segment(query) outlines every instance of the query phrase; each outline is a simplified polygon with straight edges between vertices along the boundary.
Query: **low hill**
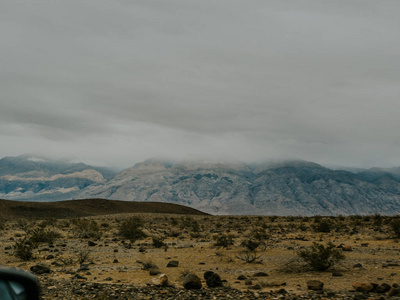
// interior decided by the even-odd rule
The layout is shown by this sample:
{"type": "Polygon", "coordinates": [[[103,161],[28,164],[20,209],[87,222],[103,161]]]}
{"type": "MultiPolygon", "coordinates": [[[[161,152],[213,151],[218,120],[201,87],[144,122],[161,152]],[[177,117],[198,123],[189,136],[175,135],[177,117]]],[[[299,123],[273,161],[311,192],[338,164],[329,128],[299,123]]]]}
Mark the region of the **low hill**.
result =
{"type": "Polygon", "coordinates": [[[207,215],[195,209],[176,204],[152,202],[131,202],[114,200],[96,199],[84,199],[82,200],[73,200],[53,202],[30,202],[22,201],[0,200],[0,218],[5,219],[30,218],[34,219],[47,218],[70,218],[101,215],[125,213],[158,213],[173,214],[196,215],[207,215]]]}

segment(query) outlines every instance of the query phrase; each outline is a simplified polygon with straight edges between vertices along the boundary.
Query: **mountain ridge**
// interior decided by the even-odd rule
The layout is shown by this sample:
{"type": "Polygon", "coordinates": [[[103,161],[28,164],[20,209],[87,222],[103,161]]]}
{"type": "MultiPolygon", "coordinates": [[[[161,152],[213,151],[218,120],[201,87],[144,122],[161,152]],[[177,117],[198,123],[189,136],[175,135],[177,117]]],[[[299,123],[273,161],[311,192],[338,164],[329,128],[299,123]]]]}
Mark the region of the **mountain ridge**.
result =
{"type": "MultiPolygon", "coordinates": [[[[387,214],[395,214],[400,212],[400,177],[397,172],[399,168],[381,169],[365,169],[355,173],[344,170],[333,170],[313,162],[295,160],[255,164],[251,165],[241,162],[229,162],[200,160],[169,162],[158,159],[148,159],[103,180],[94,180],[90,177],[78,176],[78,172],[61,175],[51,175],[45,182],[38,180],[37,173],[32,178],[28,178],[30,173],[47,170],[41,161],[38,170],[22,168],[25,173],[19,173],[12,175],[1,173],[2,160],[0,160],[0,198],[15,200],[44,200],[49,201],[73,199],[98,198],[117,200],[151,202],[163,202],[180,204],[214,214],[307,215],[331,215],[372,214],[376,213],[387,214]],[[7,180],[8,176],[16,176],[13,180],[7,180]]],[[[84,168],[86,173],[94,175],[95,168],[84,164],[71,166],[65,166],[63,170],[77,170],[84,168]]]]}

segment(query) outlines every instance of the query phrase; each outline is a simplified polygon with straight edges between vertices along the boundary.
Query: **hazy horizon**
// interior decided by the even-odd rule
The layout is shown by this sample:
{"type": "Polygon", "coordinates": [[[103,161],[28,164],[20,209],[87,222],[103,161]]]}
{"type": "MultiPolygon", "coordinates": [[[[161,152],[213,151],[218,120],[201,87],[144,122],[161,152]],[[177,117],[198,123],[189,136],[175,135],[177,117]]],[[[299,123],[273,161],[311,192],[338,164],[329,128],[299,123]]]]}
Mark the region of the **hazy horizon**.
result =
{"type": "Polygon", "coordinates": [[[399,146],[400,142],[400,21],[398,17],[400,2],[392,0],[322,1],[318,0],[284,1],[278,0],[160,1],[56,1],[42,0],[37,2],[4,0],[0,13],[0,34],[3,46],[0,55],[0,102],[0,157],[32,153],[54,159],[60,158],[119,168],[153,157],[176,159],[191,157],[209,157],[249,162],[291,159],[300,159],[330,166],[367,168],[400,166],[399,146]]]}

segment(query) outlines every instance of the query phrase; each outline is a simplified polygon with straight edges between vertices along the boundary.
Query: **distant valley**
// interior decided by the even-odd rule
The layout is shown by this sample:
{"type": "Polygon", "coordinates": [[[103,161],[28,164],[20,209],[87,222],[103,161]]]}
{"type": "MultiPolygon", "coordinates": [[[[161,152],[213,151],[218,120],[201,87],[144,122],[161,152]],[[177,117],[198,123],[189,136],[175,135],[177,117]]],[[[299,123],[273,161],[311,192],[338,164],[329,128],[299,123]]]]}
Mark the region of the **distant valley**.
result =
{"type": "Polygon", "coordinates": [[[100,198],[115,200],[165,202],[184,205],[212,214],[287,215],[313,215],[396,214],[400,212],[400,168],[383,169],[377,168],[353,171],[333,170],[311,162],[301,161],[290,161],[250,165],[243,163],[233,163],[198,161],[167,162],[155,159],[146,160],[120,172],[116,172],[110,169],[95,167],[81,163],[71,163],[50,160],[26,155],[15,157],[6,157],[0,160],[0,199],[31,201],[53,201],[73,199],[100,198]]]}

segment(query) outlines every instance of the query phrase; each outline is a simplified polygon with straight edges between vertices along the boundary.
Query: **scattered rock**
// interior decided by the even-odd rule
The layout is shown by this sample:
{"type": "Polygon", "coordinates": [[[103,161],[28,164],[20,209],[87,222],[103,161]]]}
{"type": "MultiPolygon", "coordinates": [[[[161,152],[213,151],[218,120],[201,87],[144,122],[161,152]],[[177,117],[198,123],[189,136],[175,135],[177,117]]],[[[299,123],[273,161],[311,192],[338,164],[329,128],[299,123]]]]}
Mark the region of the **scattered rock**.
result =
{"type": "Polygon", "coordinates": [[[308,289],[318,291],[323,289],[324,283],[318,280],[309,280],[308,282],[307,280],[307,285],[308,289]]]}
{"type": "Polygon", "coordinates": [[[257,272],[252,275],[255,277],[265,277],[269,276],[267,273],[263,272],[257,272]]]}
{"type": "Polygon", "coordinates": [[[245,280],[245,285],[252,285],[252,280],[248,279],[245,280]]]}
{"type": "Polygon", "coordinates": [[[157,269],[151,269],[150,268],[149,273],[151,276],[155,276],[161,274],[161,272],[157,269]]]}
{"type": "Polygon", "coordinates": [[[161,274],[159,277],[155,278],[152,279],[152,281],[155,285],[164,286],[168,286],[169,282],[168,277],[166,274],[161,274]]]}
{"type": "Polygon", "coordinates": [[[388,294],[389,296],[393,296],[400,295],[400,288],[393,287],[389,290],[388,294]]]}
{"type": "Polygon", "coordinates": [[[350,252],[353,251],[352,247],[349,245],[343,245],[342,247],[342,251],[350,252]]]}
{"type": "Polygon", "coordinates": [[[356,282],[352,284],[352,285],[356,291],[361,292],[369,292],[373,291],[374,287],[371,283],[361,282],[356,282]]]}
{"type": "Polygon", "coordinates": [[[385,293],[389,291],[390,291],[391,287],[389,284],[385,283],[382,284],[377,286],[374,290],[374,292],[379,293],[385,293]]]}
{"type": "Polygon", "coordinates": [[[206,280],[213,274],[215,273],[212,271],[206,271],[203,276],[205,280],[206,278],[206,280]]]}
{"type": "MultiPolygon", "coordinates": [[[[208,287],[219,287],[223,285],[221,279],[219,275],[215,273],[211,273],[206,279],[206,283],[208,287]]],[[[204,277],[206,277],[205,274],[204,273],[204,277]]]]}
{"type": "Polygon", "coordinates": [[[237,279],[238,280],[245,280],[248,278],[244,275],[239,275],[237,279]]]}
{"type": "Polygon", "coordinates": [[[179,261],[175,261],[173,260],[169,262],[166,267],[168,268],[173,267],[178,267],[179,265],[179,261]]]}
{"type": "Polygon", "coordinates": [[[285,286],[286,284],[286,282],[284,281],[271,281],[273,282],[265,283],[265,286],[270,287],[285,286]]]}
{"type": "Polygon", "coordinates": [[[39,264],[32,266],[30,269],[31,272],[38,275],[49,273],[51,272],[51,270],[47,265],[43,264],[39,264]]]}
{"type": "Polygon", "coordinates": [[[184,288],[189,289],[200,289],[202,288],[202,284],[200,278],[196,275],[192,273],[190,273],[186,275],[183,280],[183,284],[184,288]]]}

